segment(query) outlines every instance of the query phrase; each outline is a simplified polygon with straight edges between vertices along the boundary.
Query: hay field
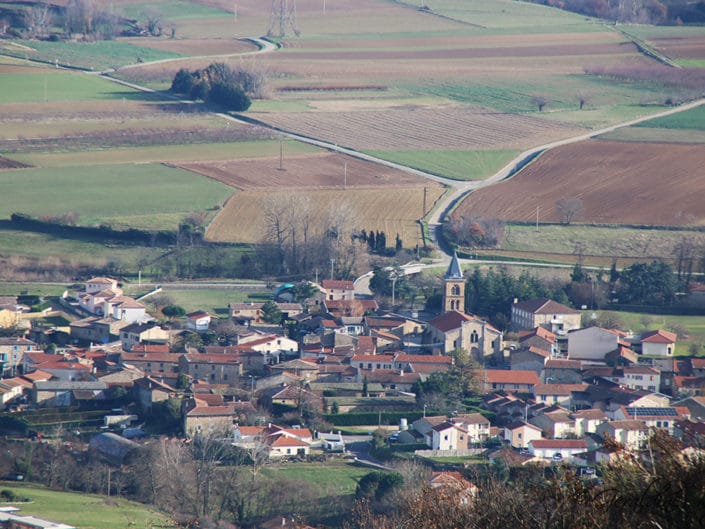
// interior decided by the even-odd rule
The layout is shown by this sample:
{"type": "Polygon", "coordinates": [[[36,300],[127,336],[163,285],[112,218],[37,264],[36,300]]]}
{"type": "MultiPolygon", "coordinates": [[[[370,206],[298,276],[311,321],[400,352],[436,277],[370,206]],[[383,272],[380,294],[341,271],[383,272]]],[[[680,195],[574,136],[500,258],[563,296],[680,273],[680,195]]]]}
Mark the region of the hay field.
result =
{"type": "MultiPolygon", "coordinates": [[[[318,189],[290,191],[291,196],[308,200],[313,212],[312,226],[323,226],[329,212],[345,204],[350,206],[360,220],[357,229],[385,231],[388,237],[392,238],[399,232],[405,247],[413,247],[421,238],[420,228],[416,221],[422,217],[424,186],[419,187],[350,189],[346,190],[318,189]]],[[[236,193],[211,223],[206,234],[207,239],[214,241],[255,243],[262,240],[265,230],[264,207],[274,190],[249,190],[236,193]]],[[[443,194],[444,189],[437,185],[427,185],[427,203],[429,207],[443,194]]]]}
{"type": "Polygon", "coordinates": [[[575,222],[673,226],[705,225],[705,214],[700,200],[705,189],[705,149],[699,144],[647,143],[592,140],[554,149],[544,154],[511,179],[501,184],[474,192],[453,212],[454,216],[487,216],[513,221],[532,222],[536,217],[536,207],[540,207],[540,220],[546,222],[558,222],[562,220],[555,209],[556,200],[567,198],[578,198],[583,201],[585,213],[575,218],[575,222]]]}

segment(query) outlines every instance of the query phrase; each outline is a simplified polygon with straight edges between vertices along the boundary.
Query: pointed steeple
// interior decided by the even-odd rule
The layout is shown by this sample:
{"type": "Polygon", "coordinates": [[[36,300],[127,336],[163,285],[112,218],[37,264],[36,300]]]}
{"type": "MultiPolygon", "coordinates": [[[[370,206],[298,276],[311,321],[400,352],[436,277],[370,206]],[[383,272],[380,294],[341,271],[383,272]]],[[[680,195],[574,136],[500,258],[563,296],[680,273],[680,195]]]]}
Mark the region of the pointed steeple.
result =
{"type": "Polygon", "coordinates": [[[461,269],[457,255],[457,252],[454,251],[454,254],[451,260],[447,271],[444,277],[445,280],[451,279],[452,280],[463,280],[463,273],[461,269]]]}

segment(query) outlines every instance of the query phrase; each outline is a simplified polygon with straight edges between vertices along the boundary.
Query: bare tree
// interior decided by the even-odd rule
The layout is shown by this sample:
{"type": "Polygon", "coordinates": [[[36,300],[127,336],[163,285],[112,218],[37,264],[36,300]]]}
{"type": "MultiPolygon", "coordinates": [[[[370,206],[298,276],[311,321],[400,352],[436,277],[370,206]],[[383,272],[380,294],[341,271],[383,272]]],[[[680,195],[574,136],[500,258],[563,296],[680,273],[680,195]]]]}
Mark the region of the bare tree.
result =
{"type": "Polygon", "coordinates": [[[25,11],[24,12],[24,24],[26,29],[31,36],[43,37],[47,35],[53,20],[52,12],[49,6],[45,4],[37,3],[25,11]]]}
{"type": "Polygon", "coordinates": [[[576,197],[574,198],[565,198],[557,200],[555,204],[556,213],[557,213],[563,223],[569,224],[577,217],[583,214],[585,210],[582,199],[576,197]]]}
{"type": "Polygon", "coordinates": [[[578,90],[575,97],[579,105],[579,110],[583,110],[586,104],[590,102],[592,98],[592,94],[582,90],[578,90]]]}

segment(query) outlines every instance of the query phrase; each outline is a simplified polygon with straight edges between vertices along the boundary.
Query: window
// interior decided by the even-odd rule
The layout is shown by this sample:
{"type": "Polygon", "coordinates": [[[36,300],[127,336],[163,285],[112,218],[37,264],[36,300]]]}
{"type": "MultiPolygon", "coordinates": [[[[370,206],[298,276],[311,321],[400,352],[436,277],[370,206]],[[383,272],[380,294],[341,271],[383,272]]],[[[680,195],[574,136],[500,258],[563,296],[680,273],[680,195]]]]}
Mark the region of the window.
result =
{"type": "Polygon", "coordinates": [[[445,439],[447,442],[448,438],[448,436],[447,433],[444,437],[444,441],[445,439]]]}
{"type": "Polygon", "coordinates": [[[458,296],[456,295],[460,295],[460,289],[459,285],[453,285],[451,289],[451,295],[458,296]]]}
{"type": "Polygon", "coordinates": [[[478,334],[476,330],[472,330],[474,331],[471,334],[470,339],[471,343],[477,343],[479,342],[479,338],[478,334]]]}
{"type": "Polygon", "coordinates": [[[228,376],[227,374],[223,374],[223,379],[224,381],[228,380],[228,376]]]}
{"type": "Polygon", "coordinates": [[[211,374],[210,377],[210,379],[211,381],[215,381],[215,374],[211,374]]]}

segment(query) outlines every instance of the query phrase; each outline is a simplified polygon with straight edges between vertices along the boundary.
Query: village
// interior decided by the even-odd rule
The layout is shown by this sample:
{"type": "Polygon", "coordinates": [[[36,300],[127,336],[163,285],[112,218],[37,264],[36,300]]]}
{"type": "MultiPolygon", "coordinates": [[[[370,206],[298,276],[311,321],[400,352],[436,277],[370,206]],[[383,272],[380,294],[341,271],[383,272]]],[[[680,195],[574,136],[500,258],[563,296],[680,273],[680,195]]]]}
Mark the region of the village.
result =
{"type": "MultiPolygon", "coordinates": [[[[49,408],[99,409],[119,401],[119,407],[107,409],[98,436],[127,439],[133,444],[149,434],[148,426],[160,404],[175,398],[179,405],[178,433],[188,438],[213,431],[246,448],[260,442],[271,459],[308,456],[322,450],[345,452],[343,436],[320,419],[372,411],[380,419],[359,424],[385,427],[390,443],[426,445],[420,454],[460,456],[489,452],[487,447],[512,446],[521,459],[589,466],[609,460],[615,449],[604,446],[608,438],[633,451],[642,450],[654,429],[662,429],[687,444],[705,431],[705,358],[674,356],[676,334],[661,329],[635,334],[592,326],[581,328],[581,312],[548,299],[516,300],[512,308],[512,328],[517,339],[510,342],[491,324],[464,311],[465,279],[456,256],[443,277],[443,312],[427,321],[394,313],[380,313],[375,299],[356,299],[353,281],[323,280],[307,309],[294,302],[275,302],[287,326],[268,324],[263,320],[263,303],[231,303],[228,309],[234,332],[224,344],[194,347],[182,341],[180,353],[173,348],[177,334],[206,332],[214,322],[205,310],[185,314],[183,329],[165,328],[148,315],[143,304],[123,294],[114,278],[92,278],[76,296],[78,309],[90,315],[71,324],[68,345],[44,344],[19,336],[0,339],[1,401],[7,411],[20,415],[49,408]],[[463,372],[477,398],[472,413],[459,401],[449,410],[433,395],[415,395],[426,381],[453,371],[463,372]],[[272,422],[273,408],[282,425],[272,422]],[[321,422],[331,431],[319,431],[321,422]]],[[[35,438],[50,432],[33,432],[35,438]]]]}

